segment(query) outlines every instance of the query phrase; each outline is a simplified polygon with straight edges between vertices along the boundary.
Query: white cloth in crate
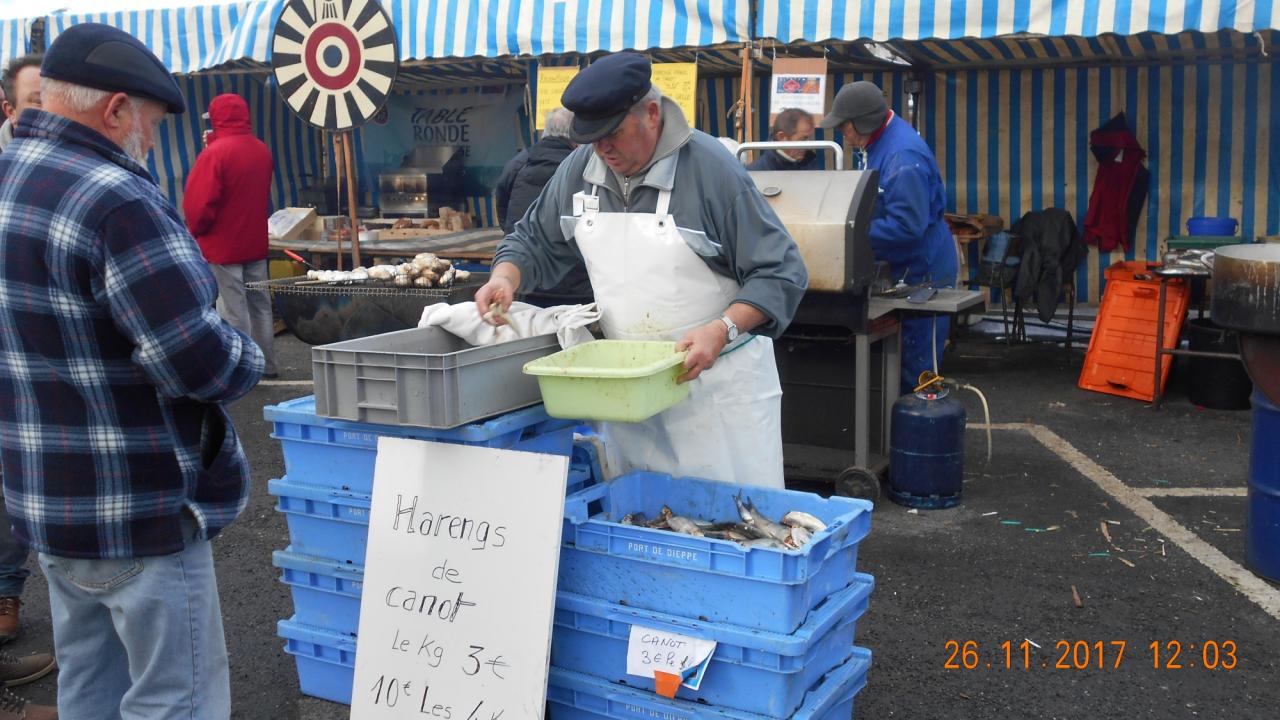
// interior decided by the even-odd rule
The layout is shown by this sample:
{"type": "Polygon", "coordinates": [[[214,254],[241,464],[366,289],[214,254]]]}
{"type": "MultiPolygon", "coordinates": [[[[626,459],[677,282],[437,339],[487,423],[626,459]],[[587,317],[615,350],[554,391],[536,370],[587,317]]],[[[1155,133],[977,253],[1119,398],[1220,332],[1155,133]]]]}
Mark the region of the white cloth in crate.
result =
{"type": "Polygon", "coordinates": [[[418,327],[439,326],[473,345],[489,345],[513,341],[519,339],[555,333],[562,348],[567,348],[595,340],[586,327],[599,319],[600,313],[594,303],[582,305],[566,305],[543,308],[520,302],[513,303],[508,310],[508,322],[518,330],[519,334],[506,325],[492,326],[482,318],[474,302],[456,304],[438,303],[424,308],[418,327]]]}

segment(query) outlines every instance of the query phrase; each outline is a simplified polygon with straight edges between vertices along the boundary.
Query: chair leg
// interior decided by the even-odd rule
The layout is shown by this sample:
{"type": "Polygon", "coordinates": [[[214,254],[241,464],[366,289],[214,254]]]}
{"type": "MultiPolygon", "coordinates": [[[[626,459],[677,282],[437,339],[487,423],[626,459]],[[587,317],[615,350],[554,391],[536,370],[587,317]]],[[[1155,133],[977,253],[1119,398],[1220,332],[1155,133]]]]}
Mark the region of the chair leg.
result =
{"type": "Polygon", "coordinates": [[[1071,353],[1073,338],[1073,329],[1074,313],[1076,302],[1076,290],[1074,284],[1071,284],[1066,287],[1066,292],[1068,304],[1068,317],[1067,334],[1065,347],[1067,352],[1071,353]]]}

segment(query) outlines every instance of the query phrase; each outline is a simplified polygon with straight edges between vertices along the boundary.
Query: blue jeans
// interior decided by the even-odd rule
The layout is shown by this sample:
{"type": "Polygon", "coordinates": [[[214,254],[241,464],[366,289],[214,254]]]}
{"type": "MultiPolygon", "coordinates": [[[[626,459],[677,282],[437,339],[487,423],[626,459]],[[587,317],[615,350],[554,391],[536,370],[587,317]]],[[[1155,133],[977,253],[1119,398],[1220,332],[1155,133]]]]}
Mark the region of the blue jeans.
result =
{"type": "Polygon", "coordinates": [[[40,554],[39,559],[48,581],[56,654],[61,669],[58,678],[58,711],[67,720],[226,720],[230,715],[229,669],[210,542],[194,539],[193,525],[187,522],[188,540],[184,551],[164,556],[107,560],[73,559],[40,554]]]}
{"type": "Polygon", "coordinates": [[[0,500],[0,597],[19,597],[22,593],[26,579],[30,573],[26,566],[29,553],[29,548],[13,534],[10,519],[3,502],[0,500]]]}

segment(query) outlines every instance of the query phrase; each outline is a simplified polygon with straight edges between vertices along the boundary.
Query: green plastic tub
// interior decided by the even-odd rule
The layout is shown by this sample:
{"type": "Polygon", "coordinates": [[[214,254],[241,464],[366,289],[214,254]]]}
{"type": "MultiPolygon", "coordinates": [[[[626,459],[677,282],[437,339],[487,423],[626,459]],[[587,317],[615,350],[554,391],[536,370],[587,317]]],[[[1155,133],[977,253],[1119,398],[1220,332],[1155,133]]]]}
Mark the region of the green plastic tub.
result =
{"type": "Polygon", "coordinates": [[[537,377],[546,412],[556,418],[627,422],[639,422],[673,406],[688,396],[689,386],[676,383],[682,372],[686,353],[676,351],[674,342],[599,340],[576,346],[526,363],[523,372],[537,377]]]}

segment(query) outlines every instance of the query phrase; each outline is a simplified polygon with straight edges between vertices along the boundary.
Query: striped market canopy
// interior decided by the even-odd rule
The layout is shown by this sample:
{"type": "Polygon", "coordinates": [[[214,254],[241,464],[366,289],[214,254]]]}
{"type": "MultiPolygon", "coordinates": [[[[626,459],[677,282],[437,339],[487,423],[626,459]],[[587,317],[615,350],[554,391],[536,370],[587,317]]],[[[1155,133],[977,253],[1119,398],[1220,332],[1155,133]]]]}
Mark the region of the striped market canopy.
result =
{"type": "MultiPolygon", "coordinates": [[[[384,4],[398,30],[402,62],[458,58],[488,58],[610,51],[703,47],[746,41],[749,32],[750,0],[384,0],[384,4]]],[[[189,73],[226,66],[251,67],[269,64],[269,38],[283,0],[256,0],[244,2],[116,12],[57,13],[48,16],[48,42],[74,23],[101,22],[126,30],[146,43],[174,73],[189,73]]],[[[25,36],[25,26],[14,34],[25,36]]]]}
{"type": "Polygon", "coordinates": [[[1225,29],[1248,33],[1273,28],[1280,19],[1280,3],[1276,0],[1200,0],[1196,2],[1144,0],[760,0],[754,28],[755,38],[772,38],[785,43],[801,41],[816,42],[866,39],[879,41],[976,38],[983,39],[1020,34],[1041,36],[1094,38],[1106,34],[1131,35],[1150,33],[1171,35],[1189,31],[1210,33],[1225,29]]]}

